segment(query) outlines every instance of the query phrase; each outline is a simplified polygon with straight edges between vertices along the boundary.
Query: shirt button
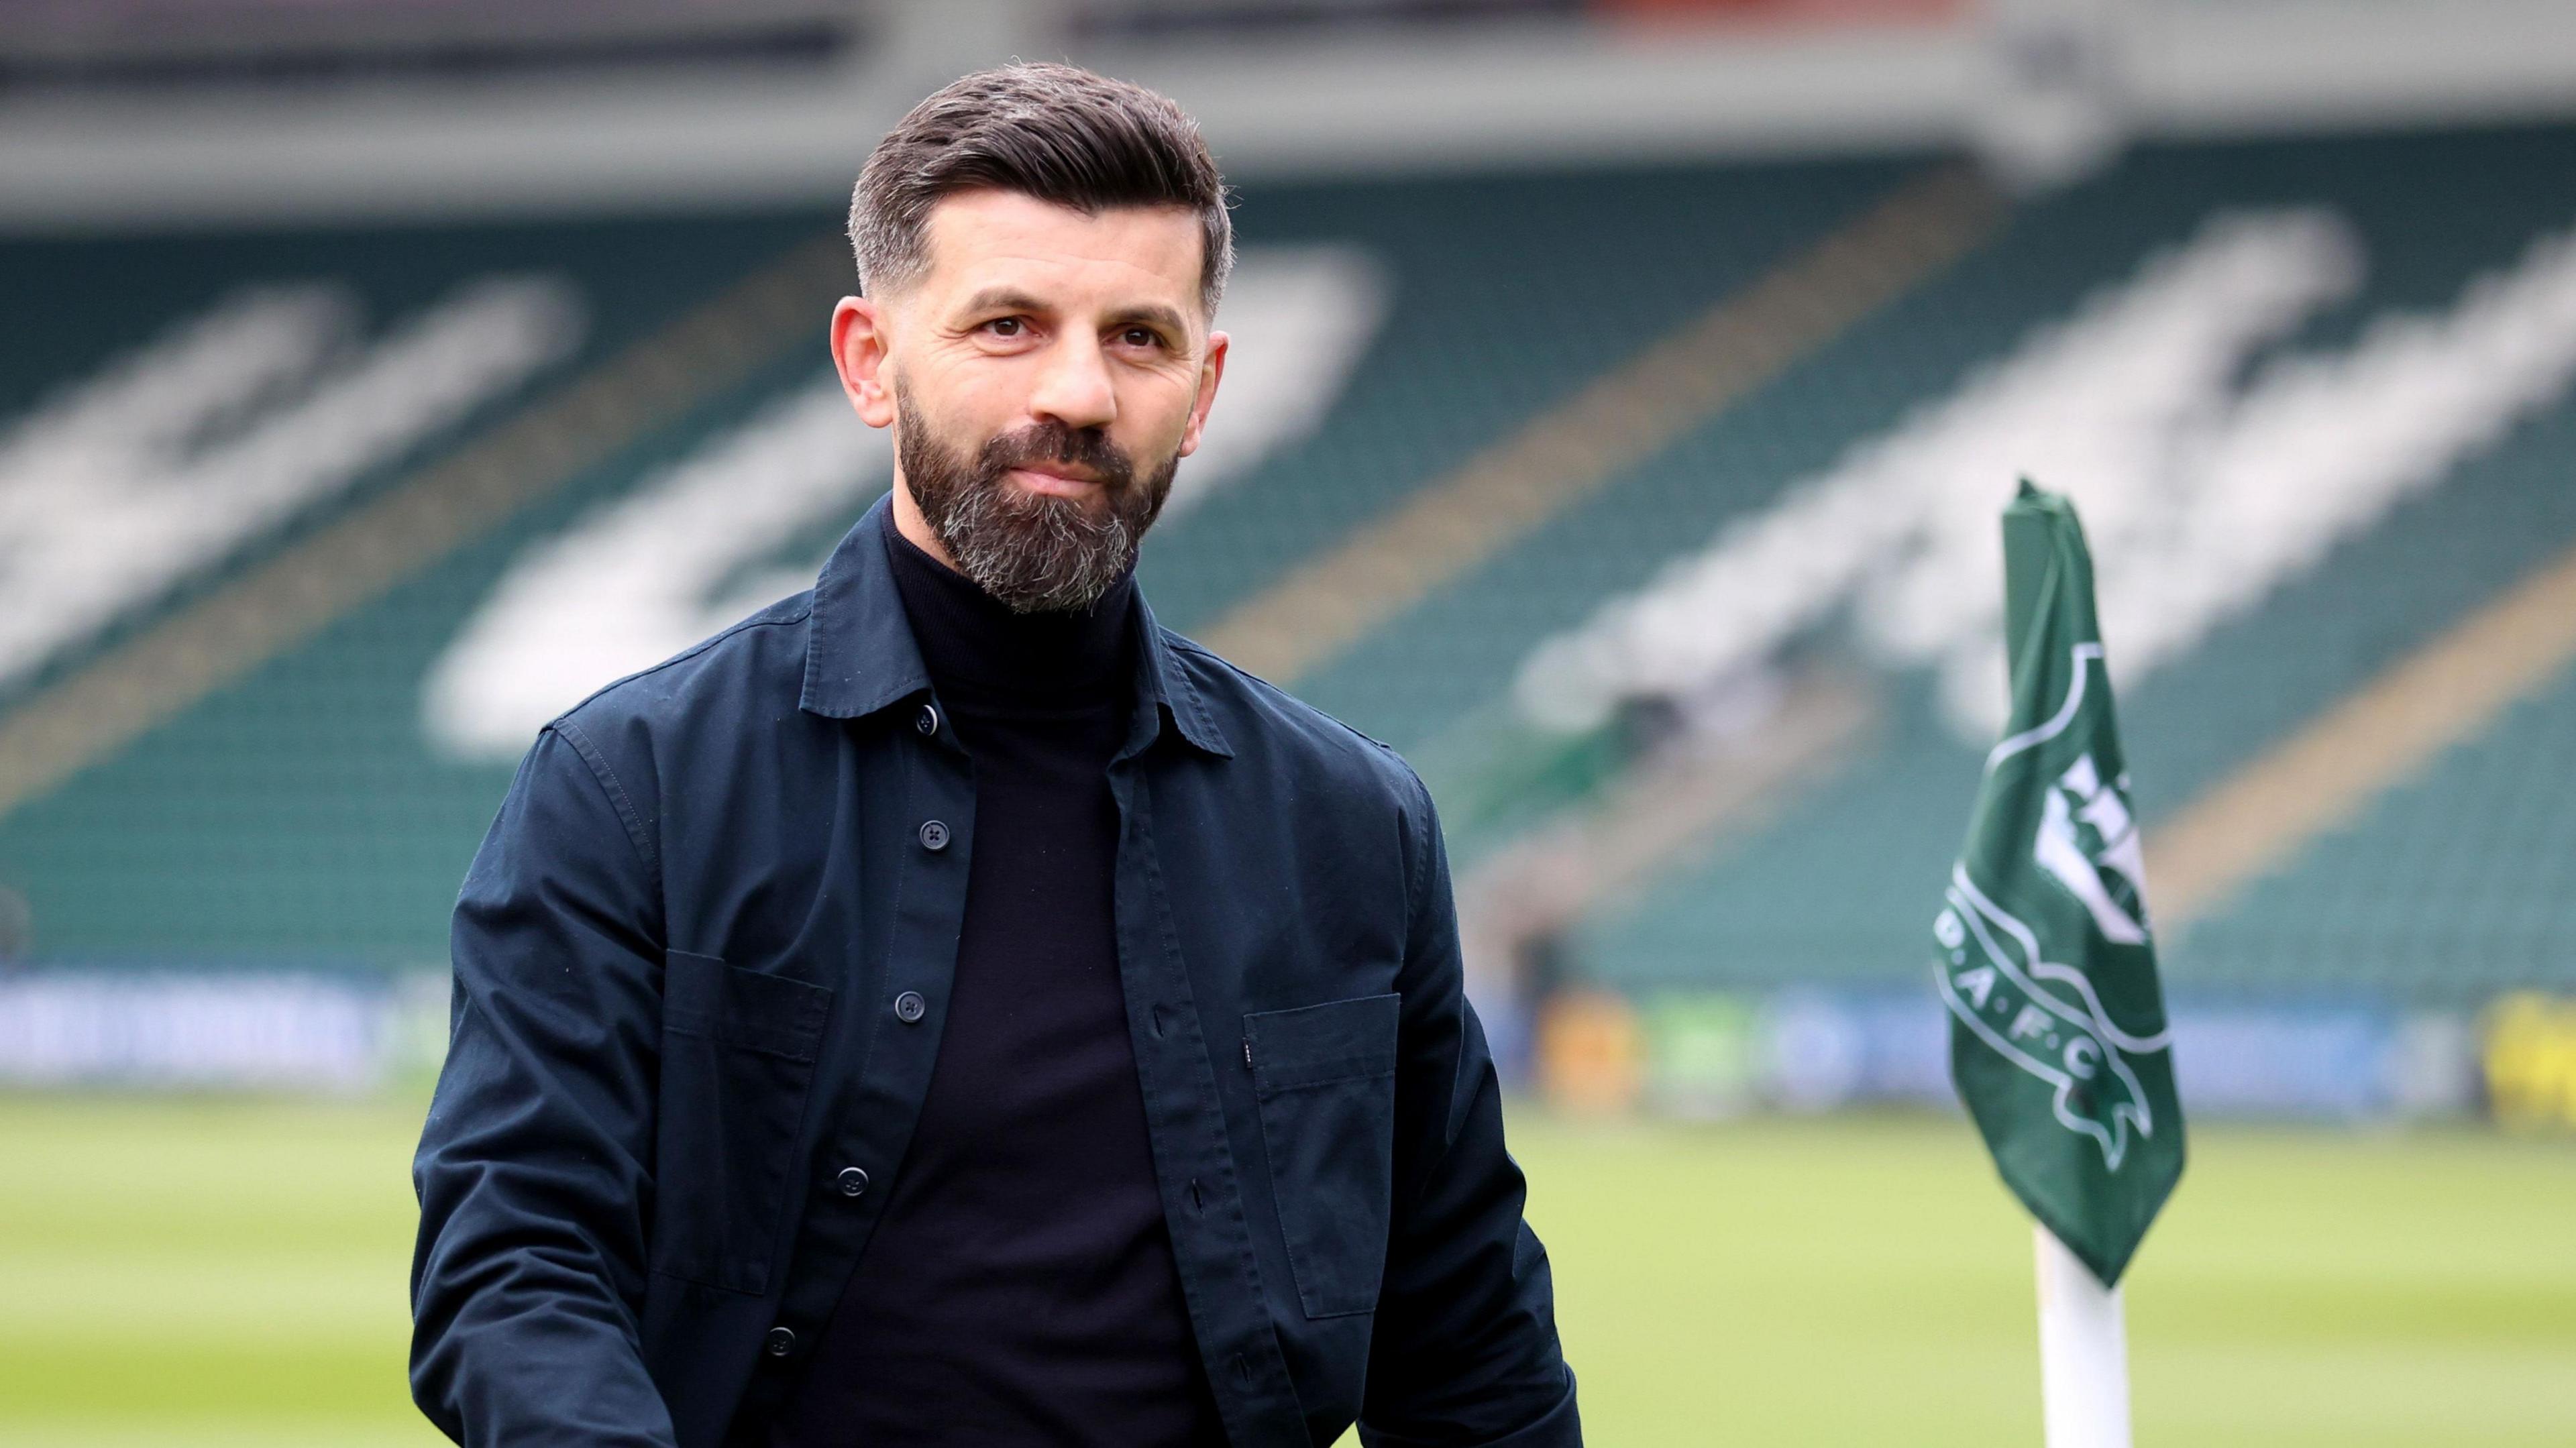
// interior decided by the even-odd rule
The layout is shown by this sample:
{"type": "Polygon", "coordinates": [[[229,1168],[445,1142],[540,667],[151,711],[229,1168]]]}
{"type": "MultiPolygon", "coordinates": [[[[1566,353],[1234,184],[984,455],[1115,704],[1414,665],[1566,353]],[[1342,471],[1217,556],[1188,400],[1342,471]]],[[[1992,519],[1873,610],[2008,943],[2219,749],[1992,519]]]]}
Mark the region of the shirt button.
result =
{"type": "Polygon", "coordinates": [[[920,842],[926,849],[936,852],[944,849],[950,838],[949,828],[944,822],[933,819],[922,824],[919,831],[920,842]]]}
{"type": "Polygon", "coordinates": [[[856,1197],[864,1192],[869,1182],[869,1176],[862,1168],[851,1166],[841,1169],[836,1178],[839,1189],[845,1196],[856,1197]]]}
{"type": "Polygon", "coordinates": [[[915,726],[918,732],[925,736],[934,735],[938,729],[939,717],[935,707],[925,704],[918,713],[915,726]]]}
{"type": "Polygon", "coordinates": [[[1234,1374],[1239,1382],[1248,1385],[1253,1381],[1253,1373],[1251,1365],[1245,1355],[1239,1353],[1234,1356],[1232,1363],[1234,1374]]]}
{"type": "Polygon", "coordinates": [[[894,1014],[905,1024],[916,1024],[925,1016],[927,1007],[925,998],[917,992],[906,991],[899,994],[893,1002],[894,1014]]]}
{"type": "Polygon", "coordinates": [[[792,1330],[782,1325],[773,1327],[767,1334],[764,1343],[764,1352],[773,1357],[784,1357],[793,1351],[796,1336],[792,1330]]]}

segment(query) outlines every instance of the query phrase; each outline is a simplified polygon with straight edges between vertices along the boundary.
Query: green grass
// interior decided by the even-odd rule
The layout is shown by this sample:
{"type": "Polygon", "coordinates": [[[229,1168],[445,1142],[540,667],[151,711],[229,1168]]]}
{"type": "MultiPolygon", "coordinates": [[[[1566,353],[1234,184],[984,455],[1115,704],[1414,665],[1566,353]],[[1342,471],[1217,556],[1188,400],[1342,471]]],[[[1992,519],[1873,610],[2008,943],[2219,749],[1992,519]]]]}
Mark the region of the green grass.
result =
{"type": "MultiPolygon", "coordinates": [[[[1577,1130],[1530,1115],[1515,1122],[1515,1150],[1533,1177],[1532,1217],[1555,1259],[1563,1331],[1595,1444],[2036,1444],[2039,1439],[2029,1236],[1961,1123],[1926,1117],[1577,1130]]],[[[21,1448],[154,1444],[358,1448],[440,1442],[412,1413],[404,1390],[405,1282],[413,1211],[405,1172],[418,1106],[0,1097],[0,1441],[21,1448]]],[[[2139,1439],[2145,1445],[2567,1444],[2576,1428],[2576,1145],[2475,1133],[2332,1135],[2203,1127],[2183,1189],[2143,1252],[2128,1289],[2139,1439]]]]}

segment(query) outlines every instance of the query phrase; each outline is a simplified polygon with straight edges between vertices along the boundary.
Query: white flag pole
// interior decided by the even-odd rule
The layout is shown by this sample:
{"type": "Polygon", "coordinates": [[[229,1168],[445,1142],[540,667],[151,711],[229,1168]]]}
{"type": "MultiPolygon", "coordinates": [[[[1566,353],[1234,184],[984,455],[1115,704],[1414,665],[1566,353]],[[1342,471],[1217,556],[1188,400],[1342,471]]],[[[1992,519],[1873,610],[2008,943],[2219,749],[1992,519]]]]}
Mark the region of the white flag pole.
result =
{"type": "Polygon", "coordinates": [[[2034,1225],[2046,1448],[2130,1448],[2131,1440],[2123,1301],[2119,1288],[2106,1288],[2045,1226],[2034,1225]]]}

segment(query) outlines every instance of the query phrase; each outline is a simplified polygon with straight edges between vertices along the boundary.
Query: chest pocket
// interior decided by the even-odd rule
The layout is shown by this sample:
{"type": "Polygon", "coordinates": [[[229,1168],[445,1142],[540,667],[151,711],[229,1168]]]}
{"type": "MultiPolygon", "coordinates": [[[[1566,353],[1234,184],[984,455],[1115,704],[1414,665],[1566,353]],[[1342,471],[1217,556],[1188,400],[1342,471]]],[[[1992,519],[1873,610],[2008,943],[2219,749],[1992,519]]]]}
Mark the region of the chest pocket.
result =
{"type": "Polygon", "coordinates": [[[666,959],[652,1254],[654,1270],[723,1289],[755,1294],[765,1291],[788,1188],[792,1156],[833,991],[826,987],[734,967],[714,957],[671,950],[666,959]]]}
{"type": "Polygon", "coordinates": [[[1245,1042],[1281,1225],[1302,1308],[1310,1319],[1368,1312],[1376,1306],[1390,1229],[1395,1068],[1401,996],[1390,993],[1244,1017],[1245,1042]]]}

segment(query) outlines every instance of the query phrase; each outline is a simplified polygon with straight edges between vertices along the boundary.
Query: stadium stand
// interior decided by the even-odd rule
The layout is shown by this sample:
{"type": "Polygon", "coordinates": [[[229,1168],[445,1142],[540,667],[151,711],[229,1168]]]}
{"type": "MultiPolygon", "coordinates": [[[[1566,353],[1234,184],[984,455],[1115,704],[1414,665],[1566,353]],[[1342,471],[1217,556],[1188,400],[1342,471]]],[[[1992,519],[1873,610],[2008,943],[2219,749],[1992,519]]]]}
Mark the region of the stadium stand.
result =
{"type": "MultiPolygon", "coordinates": [[[[2566,176],[2556,136],[2493,134],[2148,152],[2074,193],[2025,211],[2006,240],[1884,319],[1927,340],[1996,318],[2008,278],[2083,259],[2106,282],[2222,209],[2320,208],[2348,230],[2350,284],[2225,361],[2219,402],[2260,442],[2265,388],[2389,387],[2369,403],[2344,394],[2322,410],[2357,447],[2306,449],[2330,461],[2306,476],[2227,471],[2206,452],[2177,453],[2140,526],[2170,528],[2188,511],[2197,467],[2225,483],[2228,527],[2248,528],[2246,498],[2266,490],[2297,509],[2294,545],[2239,546],[2263,563],[2189,632],[2172,627],[2200,585],[2170,586],[2234,542],[2223,525],[2141,575],[2128,617],[2106,571],[2106,636],[2118,671],[2125,639],[2178,641],[2132,652],[2122,704],[2132,768],[2154,855],[2158,824],[2247,766],[2303,721],[2371,683],[2479,605],[2576,545],[2576,500],[2563,481],[2576,415],[2569,407],[2564,234],[2572,218],[2550,193],[2566,176]],[[2419,214],[2398,203],[2433,196],[2441,203],[2419,214]]],[[[1888,883],[1947,860],[1976,777],[1977,727],[1954,718],[1967,687],[1941,688],[1921,671],[1865,663],[1884,716],[1880,736],[1764,826],[1735,832],[1626,900],[1600,902],[1578,928],[1577,956],[1624,982],[1899,980],[1914,969],[1922,920],[1917,897],[1888,883]]],[[[2462,906],[2538,869],[2522,851],[2565,859],[2564,845],[2488,832],[2464,793],[2404,812],[2434,780],[2524,757],[2501,735],[2480,743],[2472,717],[2431,774],[2240,896],[2212,898],[2169,939],[2167,970],[2175,988],[2371,989],[2460,1003],[2509,980],[2565,980],[2564,953],[2546,947],[2548,913],[2528,904],[2486,915],[2462,906]],[[2441,883],[2401,888],[2405,859],[2425,863],[2427,808],[2492,844],[2449,843],[2441,883]],[[2493,885],[2461,892],[2463,875],[2492,876],[2493,885]]],[[[1826,629],[1825,648],[1884,657],[1892,629],[1863,603],[1859,633],[1826,629]]],[[[1991,615],[1992,567],[1963,565],[1944,587],[1991,615]]],[[[1963,350],[1958,376],[1998,353],[1991,342],[1963,350]]],[[[2095,496],[2097,540],[2120,499],[2095,496]]],[[[2061,479],[2081,501],[2105,476],[2061,479]]],[[[2122,426],[2119,416],[2077,414],[2092,429],[2122,426]]],[[[1905,619],[1918,623],[1937,600],[1910,600],[1905,619]]],[[[2151,405],[2123,373],[2124,403],[2151,405]]],[[[2330,250],[2292,278],[2337,266],[2330,250]]],[[[2507,729],[2545,729],[2516,712],[2507,729]]]]}
{"type": "MultiPolygon", "coordinates": [[[[1157,608],[1417,759],[1441,797],[1489,970],[1530,969],[1627,988],[1909,983],[1975,779],[1993,605],[1992,514],[2019,468],[2076,494],[2095,530],[2138,798],[2154,834],[2576,545],[2567,350],[2569,133],[2536,129],[2147,148],[2072,190],[2009,202],[1934,159],[1621,168],[1262,186],[1239,207],[1247,260],[1225,318],[1275,370],[1243,374],[1145,565],[1157,608]],[[2317,395],[2372,427],[2315,445],[2317,395]],[[1778,519],[1798,573],[1760,561],[1764,519],[1778,519]],[[1313,611],[1317,580],[1360,580],[1313,611]]],[[[457,877],[535,724],[582,692],[796,586],[888,476],[881,443],[845,421],[816,355],[835,270],[828,215],[802,214],[7,244],[6,291],[46,343],[0,353],[0,404],[13,417],[0,508],[51,508],[24,457],[146,364],[185,369],[191,327],[267,325],[276,359],[142,431],[121,409],[127,473],[174,479],[285,417],[496,275],[545,302],[508,365],[463,372],[454,405],[377,432],[302,490],[205,513],[187,545],[75,618],[63,604],[0,698],[0,885],[23,897],[40,960],[435,966],[457,877]],[[419,531],[371,508],[498,456],[521,482],[419,531]],[[371,517],[400,546],[349,582],[350,543],[303,614],[239,602],[265,586],[286,598],[338,526],[371,517]],[[771,320],[718,348],[687,319],[766,284],[771,320]]],[[[2547,659],[2434,738],[2393,776],[2353,773],[2319,830],[2211,884],[2169,951],[2175,987],[2367,988],[2449,1003],[2569,976],[2571,918],[2548,882],[2576,847],[2548,760],[2575,704],[2547,659]]],[[[24,550],[0,563],[0,588],[54,593],[24,550]]]]}
{"type": "MultiPolygon", "coordinates": [[[[488,779],[443,778],[415,746],[388,758],[382,742],[416,737],[417,640],[438,625],[401,607],[461,542],[487,541],[496,522],[542,529],[638,431],[740,380],[745,350],[773,354],[782,281],[800,332],[833,292],[807,284],[812,218],[747,215],[700,220],[36,240],[13,243],[4,288],[38,345],[12,356],[6,396],[20,411],[8,441],[13,523],[5,570],[18,594],[12,636],[26,638],[0,714],[0,881],[27,900],[34,951],[48,958],[364,962],[364,944],[427,901],[453,895],[425,882],[453,872],[457,837],[478,834],[495,798],[488,779]],[[440,297],[490,295],[491,275],[542,301],[540,347],[520,345],[518,375],[493,377],[436,416],[406,414],[493,346],[468,317],[439,336],[440,297]],[[157,546],[153,570],[125,573],[120,597],[85,600],[41,587],[51,552],[83,546],[126,559],[157,546]],[[265,373],[190,368],[208,333],[247,320],[276,334],[265,373]],[[118,395],[163,375],[206,385],[157,435],[135,430],[118,395]],[[221,525],[167,523],[211,495],[227,502],[221,525]],[[414,629],[390,628],[364,605],[382,595],[414,629]]],[[[403,959],[435,958],[418,924],[403,959]]]]}
{"type": "MultiPolygon", "coordinates": [[[[0,728],[0,883],[26,897],[37,952],[48,959],[296,962],[381,967],[436,964],[459,872],[536,724],[595,685],[685,645],[763,593],[791,593],[884,480],[882,452],[853,420],[831,459],[812,459],[837,425],[819,388],[822,323],[847,274],[805,258],[829,254],[829,214],[675,222],[364,231],[17,245],[12,277],[69,345],[27,350],[9,398],[19,407],[105,372],[228,287],[227,256],[335,281],[371,319],[438,294],[433,280],[496,265],[564,276],[591,322],[588,342],[542,384],[358,477],[180,579],[16,692],[0,728]],[[273,623],[277,608],[223,608],[243,583],[297,565],[332,521],[464,460],[530,418],[550,417],[621,376],[613,427],[481,514],[439,550],[361,584],[290,577],[275,591],[333,600],[305,637],[273,623]],[[782,269],[786,314],[710,369],[705,339],[653,330],[782,269]],[[573,664],[522,628],[566,578],[590,598],[573,664]],[[176,672],[208,672],[204,688],[141,711],[130,739],[98,744],[123,705],[176,672]],[[724,547],[654,555],[640,581],[610,567],[636,539],[657,550],[681,547],[713,517],[724,547]],[[724,509],[728,483],[803,455],[811,466],[766,478],[763,509],[724,509]],[[201,666],[207,633],[231,641],[232,672],[201,666]],[[518,652],[475,654],[497,636],[518,652]]],[[[1226,323],[1265,331],[1229,395],[1231,436],[1190,469],[1195,494],[1155,539],[1150,586],[1165,615],[1188,627],[1356,526],[1529,411],[1556,402],[1873,200],[1909,168],[1866,162],[1789,168],[1617,172],[1268,189],[1241,207],[1246,254],[1226,323]],[[1338,397],[1328,418],[1296,401],[1338,397]]],[[[409,527],[375,542],[405,552],[409,527]]]]}

